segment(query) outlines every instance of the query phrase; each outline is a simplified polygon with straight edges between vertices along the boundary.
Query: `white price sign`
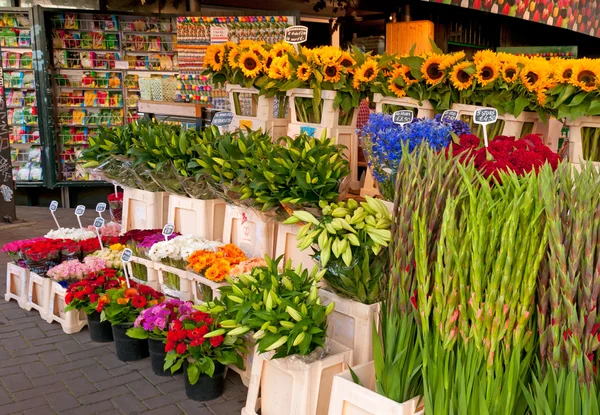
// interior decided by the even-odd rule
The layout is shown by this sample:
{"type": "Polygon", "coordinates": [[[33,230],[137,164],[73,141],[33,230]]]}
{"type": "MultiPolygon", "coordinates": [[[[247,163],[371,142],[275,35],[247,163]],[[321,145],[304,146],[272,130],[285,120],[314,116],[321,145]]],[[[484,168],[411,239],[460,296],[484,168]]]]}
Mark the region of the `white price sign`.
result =
{"type": "Polygon", "coordinates": [[[488,147],[487,125],[492,124],[496,122],[498,118],[498,111],[494,108],[481,108],[474,111],[473,122],[483,126],[484,138],[484,142],[486,147],[488,147]]]}
{"type": "Polygon", "coordinates": [[[130,287],[130,279],[128,274],[128,270],[127,263],[131,260],[132,254],[132,253],[131,249],[127,248],[125,250],[124,248],[122,255],[121,254],[121,259],[123,263],[123,271],[126,278],[126,282],[129,289],[130,287]]]}
{"type": "Polygon", "coordinates": [[[50,204],[49,209],[54,220],[56,224],[58,229],[60,229],[60,226],[58,221],[55,215],[55,211],[57,210],[58,206],[58,202],[56,201],[52,201],[50,204]]]}
{"type": "Polygon", "coordinates": [[[163,228],[162,233],[165,238],[165,241],[168,241],[168,237],[174,233],[174,225],[172,224],[166,224],[163,228]]]}
{"type": "Polygon", "coordinates": [[[102,213],[105,211],[107,206],[106,203],[102,202],[100,203],[98,203],[96,207],[96,212],[98,212],[99,216],[102,217],[102,213]]]}
{"type": "Polygon", "coordinates": [[[85,206],[83,205],[78,205],[75,210],[75,214],[77,218],[80,228],[82,229],[81,217],[85,212],[85,206]]]}
{"type": "Polygon", "coordinates": [[[413,121],[414,115],[412,111],[408,110],[401,110],[393,113],[392,117],[394,123],[403,126],[413,121]]]}
{"type": "Polygon", "coordinates": [[[103,227],[105,223],[105,220],[101,217],[99,217],[94,220],[93,225],[96,229],[99,229],[103,227]]]}

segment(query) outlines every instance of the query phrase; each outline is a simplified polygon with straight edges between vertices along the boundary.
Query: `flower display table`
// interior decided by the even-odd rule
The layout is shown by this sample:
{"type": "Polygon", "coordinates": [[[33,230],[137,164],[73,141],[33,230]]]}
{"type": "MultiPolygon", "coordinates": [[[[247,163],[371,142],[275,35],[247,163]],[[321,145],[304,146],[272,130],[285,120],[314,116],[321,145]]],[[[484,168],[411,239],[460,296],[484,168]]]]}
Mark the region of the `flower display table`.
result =
{"type": "Polygon", "coordinates": [[[381,113],[386,112],[386,106],[391,106],[395,111],[394,107],[401,107],[398,109],[416,109],[415,118],[433,118],[435,114],[435,110],[428,100],[426,100],[420,103],[414,99],[406,97],[401,98],[384,96],[376,92],[373,97],[373,101],[376,105],[376,112],[381,113]]]}
{"type": "Polygon", "coordinates": [[[19,266],[13,262],[7,264],[6,285],[5,301],[9,301],[12,299],[16,300],[20,308],[25,308],[27,300],[27,290],[30,273],[28,269],[19,266]]]}
{"type": "Polygon", "coordinates": [[[46,320],[49,324],[55,321],[61,324],[63,331],[68,334],[72,334],[81,331],[81,329],[87,325],[87,316],[83,310],[72,310],[65,313],[65,301],[66,289],[55,281],[52,281],[50,291],[50,296],[48,309],[48,313],[46,316],[46,320]]]}
{"type": "Polygon", "coordinates": [[[154,289],[158,289],[159,282],[158,281],[158,272],[155,267],[155,263],[151,260],[139,257],[132,256],[128,264],[127,264],[129,275],[134,281],[140,284],[144,284],[149,286],[154,289]],[[134,268],[134,264],[137,264],[141,267],[145,268],[144,277],[145,279],[142,278],[134,272],[134,268]]]}
{"type": "Polygon", "coordinates": [[[42,277],[30,271],[29,276],[27,295],[27,301],[24,308],[29,311],[33,309],[39,312],[42,319],[46,319],[50,311],[49,303],[50,301],[50,293],[53,281],[50,278],[42,277]]]}
{"type": "Polygon", "coordinates": [[[185,301],[189,301],[193,299],[192,286],[192,282],[188,276],[188,271],[169,266],[162,263],[156,262],[154,267],[158,273],[159,290],[167,296],[180,299],[185,301]],[[166,278],[170,277],[178,279],[179,284],[179,288],[170,287],[166,282],[166,278]]]}

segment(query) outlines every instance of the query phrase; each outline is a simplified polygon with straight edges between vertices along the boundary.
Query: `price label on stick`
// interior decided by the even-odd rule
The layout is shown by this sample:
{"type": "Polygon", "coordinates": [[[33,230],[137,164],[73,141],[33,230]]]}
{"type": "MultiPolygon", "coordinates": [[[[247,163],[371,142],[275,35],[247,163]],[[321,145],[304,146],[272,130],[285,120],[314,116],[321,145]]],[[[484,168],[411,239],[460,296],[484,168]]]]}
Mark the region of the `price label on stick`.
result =
{"type": "Polygon", "coordinates": [[[233,114],[232,112],[224,111],[220,111],[215,114],[212,119],[211,124],[215,126],[223,127],[227,126],[232,122],[233,118],[233,114]]]}
{"type": "Polygon", "coordinates": [[[442,114],[441,119],[442,122],[449,122],[456,121],[458,118],[459,113],[455,110],[447,110],[442,114]]]}
{"type": "Polygon", "coordinates": [[[168,241],[170,234],[171,236],[174,232],[174,225],[172,224],[166,224],[163,228],[162,233],[165,238],[165,241],[168,241]]]}
{"type": "Polygon", "coordinates": [[[496,122],[498,118],[498,111],[494,108],[480,108],[475,111],[473,117],[473,122],[483,126],[484,138],[484,142],[486,147],[488,147],[487,125],[492,124],[496,122]]]}
{"type": "Polygon", "coordinates": [[[104,252],[104,248],[99,230],[104,226],[104,219],[101,217],[99,217],[94,220],[93,225],[95,228],[97,236],[102,252],[104,252]]]}
{"type": "Polygon", "coordinates": [[[127,265],[129,261],[130,261],[132,256],[132,252],[131,249],[127,248],[125,250],[124,248],[122,255],[121,254],[121,259],[123,263],[123,271],[125,275],[126,279],[127,287],[130,288],[130,282],[128,273],[128,269],[127,265]]]}
{"type": "Polygon", "coordinates": [[[85,213],[85,206],[83,205],[79,205],[76,207],[75,214],[76,215],[80,228],[82,229],[81,219],[80,219],[83,214],[85,213]]]}
{"type": "Polygon", "coordinates": [[[58,229],[60,229],[60,226],[57,219],[55,215],[55,213],[58,207],[58,202],[56,201],[52,201],[50,204],[49,209],[54,220],[56,224],[58,229]]]}
{"type": "Polygon", "coordinates": [[[106,203],[102,202],[100,203],[98,203],[96,207],[96,212],[98,212],[99,216],[102,217],[102,213],[106,210],[106,203]]]}
{"type": "Polygon", "coordinates": [[[296,44],[304,43],[307,40],[308,28],[305,26],[296,25],[298,26],[293,26],[289,27],[284,30],[284,39],[287,43],[296,44]]]}
{"type": "Polygon", "coordinates": [[[393,113],[393,122],[402,126],[403,126],[411,122],[412,122],[414,115],[412,111],[408,110],[401,110],[393,113]]]}

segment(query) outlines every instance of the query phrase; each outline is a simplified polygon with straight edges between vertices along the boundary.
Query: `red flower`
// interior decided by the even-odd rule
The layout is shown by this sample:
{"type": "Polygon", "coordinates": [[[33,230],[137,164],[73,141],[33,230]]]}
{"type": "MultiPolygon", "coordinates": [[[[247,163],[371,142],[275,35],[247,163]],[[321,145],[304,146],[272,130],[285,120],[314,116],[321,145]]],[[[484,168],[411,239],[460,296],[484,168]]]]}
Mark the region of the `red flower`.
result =
{"type": "Polygon", "coordinates": [[[573,332],[568,328],[567,330],[563,332],[563,337],[565,341],[572,336],[573,332]]]}
{"type": "Polygon", "coordinates": [[[197,312],[192,313],[191,318],[196,322],[200,322],[205,321],[205,320],[209,315],[205,313],[199,311],[195,311],[197,312]]]}
{"type": "Polygon", "coordinates": [[[79,300],[81,300],[85,297],[86,293],[83,291],[77,291],[74,293],[74,297],[79,300]]]}
{"type": "Polygon", "coordinates": [[[593,327],[592,328],[591,333],[594,337],[597,334],[600,329],[600,323],[595,323],[593,327]]]}
{"type": "Polygon", "coordinates": [[[94,290],[92,286],[88,285],[89,286],[86,286],[83,290],[84,293],[88,295],[92,293],[93,293],[94,290]]]}
{"type": "Polygon", "coordinates": [[[417,291],[415,288],[413,295],[410,299],[410,300],[412,304],[415,309],[418,309],[417,304],[417,291]]]}
{"type": "Polygon", "coordinates": [[[171,341],[167,341],[166,345],[165,346],[165,352],[168,352],[174,349],[175,347],[175,342],[171,341]]]}
{"type": "Polygon", "coordinates": [[[187,349],[187,345],[184,343],[179,343],[176,348],[176,352],[179,354],[183,354],[185,353],[187,349]]]}
{"type": "Polygon", "coordinates": [[[141,308],[145,307],[147,303],[147,299],[144,297],[140,295],[137,295],[132,298],[132,305],[137,308],[141,308]]]}
{"type": "Polygon", "coordinates": [[[190,345],[193,347],[197,347],[202,345],[206,340],[204,337],[199,337],[201,338],[197,338],[191,341],[190,345]]]}
{"type": "Polygon", "coordinates": [[[99,294],[93,293],[89,295],[89,299],[90,303],[95,303],[97,300],[98,302],[99,294]]]}
{"type": "Polygon", "coordinates": [[[218,347],[223,341],[223,336],[221,335],[213,337],[210,338],[210,342],[213,347],[218,347]]]}
{"type": "Polygon", "coordinates": [[[73,293],[69,292],[68,292],[67,293],[65,296],[65,304],[70,304],[73,299],[73,293]]]}
{"type": "Polygon", "coordinates": [[[104,286],[104,288],[108,290],[109,289],[118,287],[120,284],[118,280],[109,280],[104,286]]]}

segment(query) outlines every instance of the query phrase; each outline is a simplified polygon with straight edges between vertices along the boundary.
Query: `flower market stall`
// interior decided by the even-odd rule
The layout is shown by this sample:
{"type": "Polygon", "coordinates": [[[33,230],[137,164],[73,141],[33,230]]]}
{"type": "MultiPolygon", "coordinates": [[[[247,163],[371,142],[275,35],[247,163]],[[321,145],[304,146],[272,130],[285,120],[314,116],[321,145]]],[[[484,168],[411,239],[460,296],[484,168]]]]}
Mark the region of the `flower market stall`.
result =
{"type": "Polygon", "coordinates": [[[286,132],[265,131],[242,121],[228,129],[212,126],[196,131],[148,120],[101,130],[82,154],[88,168],[125,188],[123,199],[111,194],[111,210],[122,209],[123,224],[96,222],[89,228],[51,230],[43,237],[9,243],[2,249],[15,261],[8,266],[6,299],[39,313],[46,321],[59,321],[67,334],[88,326],[92,341],[114,342],[118,358],[125,362],[148,358],[155,375],[181,377],[181,388],[190,399],[203,401],[220,397],[228,369],[238,372],[249,393],[242,414],[378,414],[385,413],[468,414],[599,413],[598,382],[600,318],[597,314],[600,278],[600,173],[595,150],[600,147],[594,125],[581,123],[583,159],[568,161],[549,148],[540,133],[549,117],[568,117],[572,123],[597,115],[598,63],[592,60],[552,61],[484,51],[467,60],[462,53],[447,55],[436,52],[421,56],[373,55],[329,47],[315,49],[249,42],[217,44],[207,48],[205,74],[219,84],[227,82],[233,106],[242,105],[241,93],[249,93],[259,106],[271,98],[292,117],[286,132]],[[365,154],[378,197],[349,195],[359,141],[365,154]],[[361,99],[376,94],[388,98],[357,132],[354,111],[361,99]],[[429,112],[414,112],[414,102],[425,103],[429,112]],[[481,121],[479,107],[495,117],[481,121]],[[353,138],[344,145],[345,127],[353,138]]]}

